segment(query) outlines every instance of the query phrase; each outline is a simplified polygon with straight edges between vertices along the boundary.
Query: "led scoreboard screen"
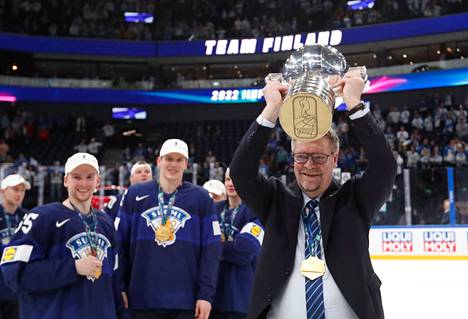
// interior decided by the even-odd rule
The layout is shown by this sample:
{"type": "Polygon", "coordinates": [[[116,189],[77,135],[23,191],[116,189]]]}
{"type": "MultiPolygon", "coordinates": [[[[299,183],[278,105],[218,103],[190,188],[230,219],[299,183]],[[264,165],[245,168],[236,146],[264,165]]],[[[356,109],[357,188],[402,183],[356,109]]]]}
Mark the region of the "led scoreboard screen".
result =
{"type": "MultiPolygon", "coordinates": [[[[263,93],[261,87],[245,88],[194,89],[158,90],[153,91],[145,90],[92,89],[78,88],[27,87],[0,85],[0,102],[10,102],[83,103],[111,104],[116,105],[163,105],[186,104],[203,104],[207,105],[224,104],[238,104],[263,103],[263,93]]],[[[468,67],[455,69],[395,75],[388,75],[369,78],[369,82],[365,89],[364,94],[373,94],[387,92],[395,92],[442,87],[461,86],[468,85],[468,67]]],[[[337,107],[342,102],[338,101],[337,107]]]]}
{"type": "Polygon", "coordinates": [[[262,89],[222,89],[218,90],[211,90],[211,101],[217,103],[217,102],[222,103],[247,103],[258,102],[262,100],[263,94],[262,89]]]}

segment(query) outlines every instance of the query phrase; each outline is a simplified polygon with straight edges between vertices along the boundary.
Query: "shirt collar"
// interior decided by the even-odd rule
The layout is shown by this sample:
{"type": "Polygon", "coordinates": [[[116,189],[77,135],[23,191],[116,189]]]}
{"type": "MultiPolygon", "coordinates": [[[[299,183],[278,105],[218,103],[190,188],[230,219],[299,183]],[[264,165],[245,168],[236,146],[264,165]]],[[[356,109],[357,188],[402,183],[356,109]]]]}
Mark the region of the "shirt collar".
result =
{"type": "MultiPolygon", "coordinates": [[[[303,204],[302,209],[304,209],[308,202],[314,198],[309,197],[306,193],[302,192],[303,198],[303,204]]],[[[313,199],[319,201],[320,201],[320,196],[315,198],[313,199]]]]}

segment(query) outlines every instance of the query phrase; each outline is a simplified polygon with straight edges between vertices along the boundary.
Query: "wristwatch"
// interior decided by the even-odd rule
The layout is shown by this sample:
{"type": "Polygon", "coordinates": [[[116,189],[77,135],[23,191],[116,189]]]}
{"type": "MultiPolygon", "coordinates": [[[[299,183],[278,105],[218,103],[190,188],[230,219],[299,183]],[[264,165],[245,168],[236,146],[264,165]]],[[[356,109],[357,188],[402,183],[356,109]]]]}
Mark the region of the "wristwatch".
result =
{"type": "Polygon", "coordinates": [[[353,108],[348,112],[348,116],[350,116],[359,111],[364,110],[365,110],[366,106],[362,101],[360,103],[353,108]]]}

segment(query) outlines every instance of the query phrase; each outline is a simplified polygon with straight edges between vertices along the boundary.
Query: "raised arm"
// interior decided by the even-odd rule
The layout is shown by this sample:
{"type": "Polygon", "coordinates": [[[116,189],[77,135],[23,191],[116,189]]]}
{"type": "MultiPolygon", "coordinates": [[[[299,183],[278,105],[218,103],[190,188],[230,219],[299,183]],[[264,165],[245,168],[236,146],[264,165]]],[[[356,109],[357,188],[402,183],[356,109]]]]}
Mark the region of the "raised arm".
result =
{"type": "Polygon", "coordinates": [[[267,83],[263,91],[265,99],[267,103],[262,113],[250,127],[242,139],[229,166],[230,168],[230,174],[236,189],[242,199],[255,213],[259,217],[261,222],[265,225],[268,217],[268,213],[272,196],[274,192],[275,186],[274,182],[270,181],[258,174],[259,162],[261,155],[262,155],[272,130],[279,116],[279,111],[282,101],[289,88],[276,81],[272,81],[267,83]]]}
{"type": "Polygon", "coordinates": [[[368,109],[358,110],[360,104],[361,94],[364,88],[364,84],[360,75],[353,74],[349,74],[337,84],[342,86],[344,100],[347,106],[350,111],[351,127],[350,133],[356,138],[364,149],[368,160],[368,167],[362,176],[355,177],[356,181],[356,190],[355,197],[359,207],[359,211],[363,213],[363,217],[370,226],[373,217],[382,206],[388,198],[393,186],[397,167],[396,162],[391,149],[383,133],[368,109]]]}
{"type": "Polygon", "coordinates": [[[364,149],[368,160],[368,167],[362,176],[356,178],[356,192],[355,196],[360,212],[364,213],[364,217],[369,225],[373,217],[387,200],[391,192],[396,174],[397,165],[389,144],[374,119],[372,115],[369,113],[363,117],[352,121],[351,126],[351,130],[353,135],[360,143],[364,149]]]}

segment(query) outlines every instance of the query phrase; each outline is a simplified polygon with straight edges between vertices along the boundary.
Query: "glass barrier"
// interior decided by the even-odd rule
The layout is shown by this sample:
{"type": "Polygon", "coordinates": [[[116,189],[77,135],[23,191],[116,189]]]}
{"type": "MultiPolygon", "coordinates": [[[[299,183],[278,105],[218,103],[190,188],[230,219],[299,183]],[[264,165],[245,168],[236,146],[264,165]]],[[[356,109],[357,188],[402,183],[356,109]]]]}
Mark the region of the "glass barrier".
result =
{"type": "Polygon", "coordinates": [[[454,169],[454,207],[453,218],[456,224],[468,224],[468,168],[466,167],[454,169]]]}
{"type": "Polygon", "coordinates": [[[404,181],[405,179],[404,172],[400,172],[396,177],[394,186],[391,193],[388,201],[387,201],[376,215],[372,223],[374,225],[406,225],[407,223],[405,211],[405,194],[404,181]]]}
{"type": "Polygon", "coordinates": [[[410,172],[410,181],[409,179],[411,194],[411,225],[442,224],[450,224],[450,212],[448,208],[448,191],[447,168],[431,168],[429,169],[411,169],[410,172]]]}

